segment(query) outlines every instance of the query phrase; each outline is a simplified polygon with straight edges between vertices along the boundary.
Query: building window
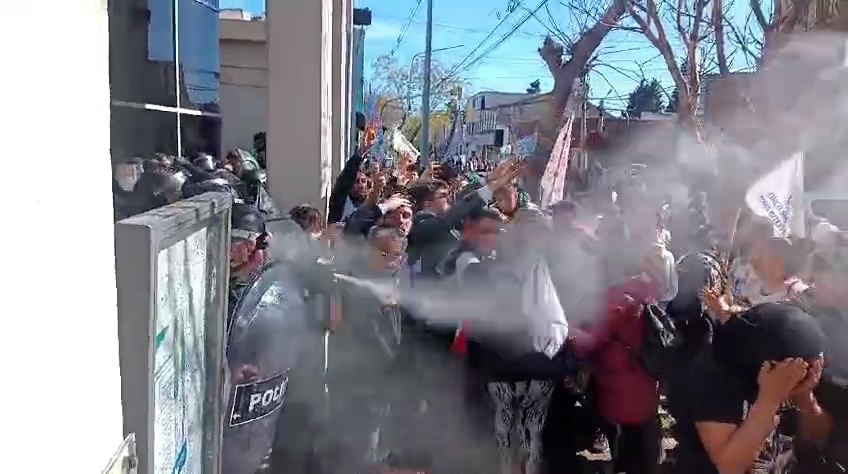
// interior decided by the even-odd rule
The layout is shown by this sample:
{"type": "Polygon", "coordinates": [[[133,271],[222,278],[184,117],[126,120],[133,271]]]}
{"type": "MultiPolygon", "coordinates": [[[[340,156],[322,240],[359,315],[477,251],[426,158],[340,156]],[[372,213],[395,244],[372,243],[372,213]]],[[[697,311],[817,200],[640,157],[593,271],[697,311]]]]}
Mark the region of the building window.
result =
{"type": "Polygon", "coordinates": [[[215,113],[219,113],[219,89],[220,63],[218,47],[210,48],[210,44],[219,44],[218,1],[177,0],[178,10],[178,58],[181,80],[184,84],[185,95],[180,95],[180,107],[215,113]]]}
{"type": "Polygon", "coordinates": [[[110,72],[111,96],[114,100],[139,103],[149,103],[177,107],[175,66],[174,57],[174,7],[173,0],[149,0],[145,2],[130,2],[119,0],[109,0],[110,72]]]}
{"type": "Polygon", "coordinates": [[[191,154],[201,152],[213,155],[217,155],[220,148],[221,126],[221,120],[216,117],[211,117],[207,115],[194,115],[180,114],[180,126],[181,144],[182,148],[187,154],[191,154]]]}
{"type": "Polygon", "coordinates": [[[132,106],[112,106],[111,111],[111,150],[113,157],[150,157],[155,153],[176,154],[178,149],[177,122],[177,114],[166,111],[153,110],[145,108],[132,106]]]}
{"type": "Polygon", "coordinates": [[[157,152],[172,154],[205,151],[218,156],[220,147],[218,0],[147,0],[143,2],[129,2],[121,0],[109,0],[110,77],[112,104],[112,161],[122,161],[131,156],[146,157],[157,152]]]}

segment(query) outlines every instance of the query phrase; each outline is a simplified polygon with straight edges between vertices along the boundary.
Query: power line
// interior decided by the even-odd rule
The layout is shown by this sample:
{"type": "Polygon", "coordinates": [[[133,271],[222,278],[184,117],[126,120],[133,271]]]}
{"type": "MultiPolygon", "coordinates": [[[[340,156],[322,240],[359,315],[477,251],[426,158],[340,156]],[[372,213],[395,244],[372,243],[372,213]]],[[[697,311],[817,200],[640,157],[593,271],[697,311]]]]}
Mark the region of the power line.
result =
{"type": "Polygon", "coordinates": [[[399,48],[410,27],[422,4],[422,0],[418,0],[416,4],[411,11],[405,23],[400,32],[395,45],[389,53],[389,57],[392,58],[399,48]]]}
{"type": "Polygon", "coordinates": [[[464,67],[463,64],[483,45],[508,18],[516,9],[509,11],[504,17],[478,45],[472,51],[468,56],[451,68],[449,72],[437,83],[431,88],[437,88],[449,80],[456,78],[457,74],[468,70],[476,64],[483,60],[485,56],[502,44],[513,35],[539,10],[546,4],[548,0],[542,0],[533,11],[528,13],[493,45],[464,67]]]}
{"type": "Polygon", "coordinates": [[[461,63],[453,70],[457,73],[466,71],[484,59],[489,54],[509,39],[513,35],[549,1],[547,0],[542,0],[533,11],[528,11],[520,21],[514,25],[510,31],[509,31],[482,53],[479,55],[472,61],[464,66],[461,63]],[[461,71],[458,69],[462,67],[461,71]]]}
{"type": "MultiPolygon", "coordinates": [[[[478,51],[495,33],[510,17],[516,10],[512,10],[507,12],[503,17],[499,23],[484,37],[470,53],[452,68],[452,71],[456,71],[478,51]]],[[[446,77],[453,75],[450,72],[446,77]]]]}
{"type": "MultiPolygon", "coordinates": [[[[488,33],[491,31],[489,30],[477,28],[473,28],[447,23],[434,22],[433,26],[448,30],[469,32],[470,33],[488,33]]],[[[540,38],[544,36],[544,34],[537,34],[526,32],[519,32],[518,35],[524,36],[530,38],[540,38]]],[[[399,17],[386,15],[381,15],[382,18],[405,21],[407,19],[399,17]]],[[[423,24],[424,22],[420,20],[415,20],[411,23],[419,24],[423,24]]]]}

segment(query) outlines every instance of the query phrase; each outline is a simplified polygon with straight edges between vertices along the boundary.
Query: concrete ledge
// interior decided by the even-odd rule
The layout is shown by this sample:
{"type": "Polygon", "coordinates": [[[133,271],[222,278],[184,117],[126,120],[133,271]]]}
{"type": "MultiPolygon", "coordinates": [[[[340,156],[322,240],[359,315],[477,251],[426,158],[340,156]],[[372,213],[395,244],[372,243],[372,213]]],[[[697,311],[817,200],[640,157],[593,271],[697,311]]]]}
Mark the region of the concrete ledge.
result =
{"type": "Polygon", "coordinates": [[[219,38],[222,40],[234,40],[260,42],[265,42],[267,37],[266,28],[266,22],[261,20],[219,19],[219,38]]]}

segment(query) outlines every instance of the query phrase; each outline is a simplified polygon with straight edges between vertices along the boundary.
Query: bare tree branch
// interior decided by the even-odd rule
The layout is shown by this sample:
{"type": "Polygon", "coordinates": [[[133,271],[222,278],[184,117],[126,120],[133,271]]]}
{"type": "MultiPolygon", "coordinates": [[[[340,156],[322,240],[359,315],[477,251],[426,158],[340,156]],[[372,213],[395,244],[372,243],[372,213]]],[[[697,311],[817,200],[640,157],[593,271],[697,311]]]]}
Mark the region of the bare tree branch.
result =
{"type": "Polygon", "coordinates": [[[724,17],[724,25],[728,27],[729,35],[731,42],[734,46],[744,54],[747,66],[751,67],[756,64],[760,57],[763,41],[756,37],[750,29],[750,21],[754,13],[750,13],[746,19],[745,25],[743,27],[744,31],[740,30],[733,22],[724,17]]]}
{"type": "MultiPolygon", "coordinates": [[[[771,21],[767,21],[760,2],[760,0],[750,0],[751,10],[760,26],[765,32],[771,29],[772,25],[771,21]]],[[[779,8],[776,6],[781,2],[777,1],[775,7],[775,8],[779,8]]]]}
{"type": "Polygon", "coordinates": [[[674,81],[678,88],[684,91],[688,89],[686,82],[683,78],[670,44],[666,35],[656,4],[654,0],[646,0],[646,6],[637,5],[635,2],[630,2],[629,7],[630,15],[635,21],[651,44],[655,47],[665,62],[674,81]],[[644,17],[640,14],[640,10],[644,12],[644,17]],[[655,31],[650,27],[654,25],[655,31]]]}

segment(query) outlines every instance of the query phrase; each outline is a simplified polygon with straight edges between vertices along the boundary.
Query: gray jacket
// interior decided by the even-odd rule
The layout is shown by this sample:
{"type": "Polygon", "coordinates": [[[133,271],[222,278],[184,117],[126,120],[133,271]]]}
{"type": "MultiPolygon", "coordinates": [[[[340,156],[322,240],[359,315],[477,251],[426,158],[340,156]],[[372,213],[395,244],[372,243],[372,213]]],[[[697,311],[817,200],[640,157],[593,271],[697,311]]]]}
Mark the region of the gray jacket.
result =
{"type": "MultiPolygon", "coordinates": [[[[400,286],[395,276],[355,270],[356,280],[346,280],[342,285],[342,325],[330,338],[329,368],[327,377],[331,423],[327,431],[328,445],[333,446],[334,468],[329,472],[349,473],[378,464],[428,470],[436,463],[457,463],[456,457],[468,456],[461,443],[455,440],[460,436],[467,442],[486,438],[468,434],[473,425],[465,422],[459,383],[460,360],[453,357],[440,339],[433,337],[399,304],[388,304],[377,295],[383,291],[400,286]],[[442,455],[452,444],[454,448],[453,455],[442,455]]],[[[445,472],[471,472],[462,467],[445,472]]]]}

